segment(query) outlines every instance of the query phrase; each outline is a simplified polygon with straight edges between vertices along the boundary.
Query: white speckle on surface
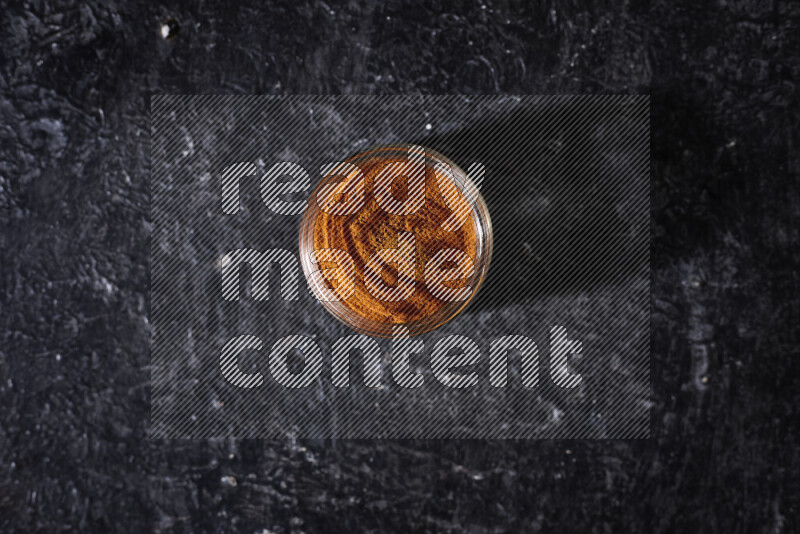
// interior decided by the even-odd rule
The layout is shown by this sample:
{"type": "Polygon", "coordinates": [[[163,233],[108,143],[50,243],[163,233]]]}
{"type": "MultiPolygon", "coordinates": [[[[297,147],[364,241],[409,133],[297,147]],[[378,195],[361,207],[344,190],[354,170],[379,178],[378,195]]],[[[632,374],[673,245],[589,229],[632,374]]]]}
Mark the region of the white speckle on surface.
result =
{"type": "Polygon", "coordinates": [[[432,124],[429,123],[425,125],[425,130],[430,131],[432,128],[432,124]]]}
{"type": "Polygon", "coordinates": [[[182,156],[187,157],[194,154],[194,142],[191,136],[187,132],[184,136],[184,140],[187,148],[182,151],[182,156]]]}
{"type": "Polygon", "coordinates": [[[563,415],[562,411],[555,407],[553,407],[552,412],[552,421],[557,423],[557,422],[561,421],[563,415]]]}
{"type": "Polygon", "coordinates": [[[94,289],[97,291],[102,291],[109,295],[110,295],[115,291],[115,287],[108,279],[103,276],[99,276],[99,278],[95,279],[93,283],[94,289]]]}

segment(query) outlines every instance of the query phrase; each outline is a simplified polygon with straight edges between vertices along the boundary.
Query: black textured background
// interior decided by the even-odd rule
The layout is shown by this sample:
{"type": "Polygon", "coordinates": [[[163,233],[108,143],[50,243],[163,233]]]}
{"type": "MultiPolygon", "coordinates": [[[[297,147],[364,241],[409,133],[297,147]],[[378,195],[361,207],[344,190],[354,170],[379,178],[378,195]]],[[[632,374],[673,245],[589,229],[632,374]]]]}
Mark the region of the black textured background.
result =
{"type": "Polygon", "coordinates": [[[798,530],[798,333],[800,278],[798,272],[799,144],[800,6],[784,1],[579,2],[575,1],[457,3],[247,2],[0,2],[0,216],[3,223],[0,360],[0,532],[323,532],[394,531],[539,532],[792,532],[798,530]],[[646,441],[282,442],[244,441],[169,442],[147,441],[148,390],[149,98],[152,93],[651,93],[653,209],[652,439],[646,441]],[[159,29],[169,20],[172,38],[163,40],[159,29]]]}

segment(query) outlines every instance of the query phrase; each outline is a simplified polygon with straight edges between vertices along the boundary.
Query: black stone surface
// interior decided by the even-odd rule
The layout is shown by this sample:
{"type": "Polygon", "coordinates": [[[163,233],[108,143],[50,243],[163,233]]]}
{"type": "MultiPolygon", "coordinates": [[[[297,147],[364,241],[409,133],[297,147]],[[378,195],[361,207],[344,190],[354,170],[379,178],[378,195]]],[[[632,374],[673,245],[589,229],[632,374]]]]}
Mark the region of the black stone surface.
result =
{"type": "Polygon", "coordinates": [[[798,531],[798,341],[799,143],[800,6],[787,2],[569,2],[404,3],[192,2],[152,3],[4,2],[0,11],[0,197],[2,279],[0,317],[0,531],[7,532],[537,532],[789,532],[798,531]],[[149,95],[173,93],[648,93],[652,95],[652,439],[644,441],[335,441],[148,441],[149,95]]]}

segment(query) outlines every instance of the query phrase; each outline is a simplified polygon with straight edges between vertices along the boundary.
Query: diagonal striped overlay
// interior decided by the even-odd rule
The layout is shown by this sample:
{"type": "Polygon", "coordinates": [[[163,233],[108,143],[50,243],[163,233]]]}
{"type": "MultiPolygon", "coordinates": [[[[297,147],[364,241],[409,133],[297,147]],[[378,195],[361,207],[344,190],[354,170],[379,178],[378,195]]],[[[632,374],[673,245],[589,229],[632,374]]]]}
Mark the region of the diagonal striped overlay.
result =
{"type": "Polygon", "coordinates": [[[545,438],[608,439],[649,437],[650,278],[649,96],[209,96],[161,95],[152,97],[151,258],[152,388],[151,434],[152,438],[279,438],[287,436],[357,438],[545,438]],[[304,204],[327,168],[373,146],[403,142],[433,149],[466,169],[479,162],[484,168],[482,191],[494,224],[494,253],[488,277],[470,307],[438,330],[414,338],[389,340],[362,337],[332,318],[311,294],[299,269],[298,232],[304,204]]]}

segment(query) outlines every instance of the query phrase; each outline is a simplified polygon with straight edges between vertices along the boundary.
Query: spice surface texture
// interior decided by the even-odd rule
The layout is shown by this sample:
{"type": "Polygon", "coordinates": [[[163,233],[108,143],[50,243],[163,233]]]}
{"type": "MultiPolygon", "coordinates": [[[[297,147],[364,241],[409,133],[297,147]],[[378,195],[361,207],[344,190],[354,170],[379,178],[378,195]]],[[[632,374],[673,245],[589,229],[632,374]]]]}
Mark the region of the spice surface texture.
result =
{"type": "MultiPolygon", "coordinates": [[[[313,250],[336,249],[345,251],[352,259],[355,275],[348,296],[341,300],[348,309],[366,319],[383,323],[400,324],[423,319],[433,315],[449,302],[436,295],[430,284],[430,270],[426,282],[426,267],[436,255],[448,250],[462,251],[472,261],[449,261],[437,262],[444,269],[448,269],[452,275],[442,285],[453,290],[468,286],[474,270],[472,263],[478,254],[478,235],[466,195],[456,186],[451,175],[425,160],[424,167],[424,201],[420,203],[421,191],[412,189],[407,173],[398,172],[391,176],[386,175],[408,163],[408,159],[395,151],[376,149],[357,157],[360,172],[344,173],[336,185],[335,199],[345,202],[353,194],[364,200],[350,213],[342,214],[320,211],[313,227],[313,250]],[[368,263],[380,250],[399,250],[396,260],[377,263],[381,278],[370,285],[368,263]],[[409,205],[410,197],[415,195],[418,208],[406,213],[386,209],[387,201],[380,197],[380,191],[385,191],[389,203],[409,205]],[[412,290],[400,291],[404,275],[412,290]],[[376,283],[388,289],[383,292],[376,291],[376,283]],[[452,224],[453,216],[458,216],[458,224],[452,224]],[[398,288],[393,294],[390,288],[398,288]]],[[[335,290],[342,282],[332,278],[326,282],[335,290]]],[[[334,266],[320,261],[320,269],[334,266]]]]}

